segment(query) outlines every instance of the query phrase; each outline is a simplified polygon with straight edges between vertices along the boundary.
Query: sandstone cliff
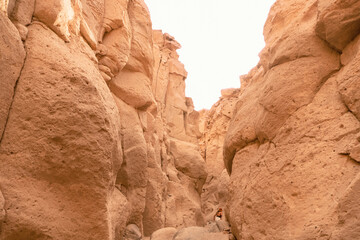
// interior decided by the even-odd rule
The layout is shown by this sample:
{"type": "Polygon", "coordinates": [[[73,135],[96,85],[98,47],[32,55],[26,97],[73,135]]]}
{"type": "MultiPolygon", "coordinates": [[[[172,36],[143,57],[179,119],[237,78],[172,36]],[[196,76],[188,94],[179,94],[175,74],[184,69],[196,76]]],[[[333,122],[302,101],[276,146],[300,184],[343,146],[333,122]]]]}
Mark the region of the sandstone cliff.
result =
{"type": "Polygon", "coordinates": [[[206,217],[207,221],[213,220],[213,217],[218,209],[219,208],[225,208],[228,194],[228,186],[229,176],[225,168],[223,160],[223,148],[224,140],[233,112],[239,93],[239,89],[225,89],[221,91],[221,96],[218,102],[214,104],[210,110],[202,110],[200,120],[200,131],[202,132],[202,136],[200,140],[200,145],[203,157],[206,161],[206,166],[208,171],[208,175],[203,190],[201,197],[202,197],[202,209],[206,217]]]}
{"type": "Polygon", "coordinates": [[[226,239],[232,236],[219,233],[225,228],[219,223],[200,228],[212,218],[217,208],[226,206],[227,218],[237,239],[359,239],[360,151],[360,50],[360,2],[355,0],[279,0],[273,5],[264,28],[266,46],[260,55],[260,63],[247,75],[241,77],[241,89],[223,90],[221,99],[208,111],[196,112],[190,98],[185,97],[185,81],[187,73],[176,52],[181,46],[171,35],[153,30],[148,9],[142,0],[0,0],[0,177],[0,240],[97,239],[105,240],[136,239],[153,234],[151,239],[226,239]]]}
{"type": "Polygon", "coordinates": [[[143,0],[0,0],[0,53],[1,86],[0,99],[2,105],[0,112],[0,208],[0,238],[5,240],[76,239],[123,239],[141,233],[148,235],[163,227],[184,227],[204,224],[200,195],[207,173],[198,145],[199,132],[198,127],[199,114],[194,109],[191,99],[185,97],[185,79],[187,74],[175,51],[181,46],[169,35],[153,30],[148,10],[143,0]]]}
{"type": "Polygon", "coordinates": [[[260,63],[246,76],[242,78],[241,92],[226,137],[224,147],[224,159],[226,168],[231,175],[228,206],[232,230],[239,239],[360,239],[360,207],[358,203],[360,190],[359,158],[360,140],[360,77],[359,72],[360,50],[360,14],[360,2],[355,0],[351,1],[303,0],[278,0],[272,7],[264,28],[266,46],[260,55],[260,63]]]}

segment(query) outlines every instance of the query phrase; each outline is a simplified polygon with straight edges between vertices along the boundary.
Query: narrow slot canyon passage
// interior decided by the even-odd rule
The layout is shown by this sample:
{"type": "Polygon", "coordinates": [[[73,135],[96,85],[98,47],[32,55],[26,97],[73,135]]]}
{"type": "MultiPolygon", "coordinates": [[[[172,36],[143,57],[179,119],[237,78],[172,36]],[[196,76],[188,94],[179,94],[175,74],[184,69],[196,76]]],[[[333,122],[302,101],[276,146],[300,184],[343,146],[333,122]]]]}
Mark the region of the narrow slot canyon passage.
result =
{"type": "Polygon", "coordinates": [[[294,0],[278,0],[272,5],[263,29],[265,46],[258,55],[260,59],[246,75],[241,74],[239,88],[217,89],[221,96],[209,109],[195,110],[196,102],[185,94],[188,74],[179,54],[181,45],[170,33],[153,29],[149,8],[143,0],[0,0],[0,240],[241,240],[317,239],[321,240],[360,239],[360,121],[360,15],[360,1],[294,0]]]}

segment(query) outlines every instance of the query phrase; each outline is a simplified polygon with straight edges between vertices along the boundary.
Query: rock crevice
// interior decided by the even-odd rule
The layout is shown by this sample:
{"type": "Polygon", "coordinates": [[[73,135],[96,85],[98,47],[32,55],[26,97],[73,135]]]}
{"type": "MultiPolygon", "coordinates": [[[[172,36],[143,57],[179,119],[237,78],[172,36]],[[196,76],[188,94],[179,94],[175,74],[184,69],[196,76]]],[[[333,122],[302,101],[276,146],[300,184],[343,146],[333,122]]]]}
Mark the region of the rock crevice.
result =
{"type": "Polygon", "coordinates": [[[195,111],[192,100],[184,95],[187,73],[176,52],[181,46],[171,35],[152,29],[149,10],[143,0],[0,0],[0,81],[2,106],[0,110],[0,239],[9,240],[90,239],[116,240],[153,239],[232,239],[234,234],[237,239],[359,239],[359,204],[360,94],[360,56],[359,1],[295,0],[277,0],[271,9],[264,28],[266,46],[260,54],[259,64],[246,75],[240,77],[241,89],[222,89],[220,100],[209,110],[195,111]],[[214,216],[220,207],[224,210],[223,221],[214,223],[214,216]]]}
{"type": "MultiPolygon", "coordinates": [[[[0,137],[0,146],[2,141],[2,140],[6,131],[7,124],[9,120],[9,115],[10,117],[12,105],[16,94],[17,85],[20,78],[21,78],[21,74],[25,65],[27,55],[25,50],[25,55],[23,63],[21,68],[20,71],[19,75],[16,80],[14,86],[12,98],[11,98],[8,110],[7,113],[8,111],[3,128],[0,137]]],[[[24,42],[24,46],[26,43],[27,42],[24,42]]]]}
{"type": "Polygon", "coordinates": [[[0,171],[1,192],[6,200],[1,208],[6,210],[6,220],[1,226],[0,235],[2,239],[127,239],[149,234],[163,227],[184,227],[204,224],[200,195],[207,173],[204,161],[198,149],[198,117],[191,100],[185,97],[185,80],[187,73],[179,61],[176,51],[181,46],[169,35],[152,29],[149,12],[143,0],[107,0],[81,1],[60,0],[38,1],[0,1],[3,11],[8,14],[1,14],[2,41],[0,46],[5,62],[1,66],[1,100],[7,104],[0,112],[1,135],[0,156],[2,164],[0,171]],[[21,39],[25,42],[26,54],[21,39]]]}
{"type": "Polygon", "coordinates": [[[0,111],[0,145],[4,136],[10,113],[14,97],[16,93],[16,88],[23,69],[26,58],[26,51],[24,50],[24,46],[19,36],[17,29],[11,23],[9,19],[1,12],[1,45],[1,51],[4,57],[0,61],[1,69],[1,73],[4,79],[1,83],[1,89],[3,89],[0,94],[0,98],[3,104],[2,108],[0,111]]]}

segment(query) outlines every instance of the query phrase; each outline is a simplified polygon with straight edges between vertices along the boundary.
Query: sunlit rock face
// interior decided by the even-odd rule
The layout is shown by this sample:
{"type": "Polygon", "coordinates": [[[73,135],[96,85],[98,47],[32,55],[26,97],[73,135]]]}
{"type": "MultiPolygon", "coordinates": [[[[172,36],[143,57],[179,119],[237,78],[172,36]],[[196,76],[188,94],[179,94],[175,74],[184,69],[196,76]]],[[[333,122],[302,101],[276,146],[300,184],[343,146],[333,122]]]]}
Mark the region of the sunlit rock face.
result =
{"type": "Polygon", "coordinates": [[[148,236],[185,238],[197,232],[204,237],[218,239],[222,233],[207,234],[209,229],[195,228],[210,220],[218,207],[223,207],[237,239],[359,239],[360,149],[360,52],[359,1],[297,0],[278,0],[272,8],[264,28],[266,46],[260,54],[260,63],[247,75],[241,77],[241,89],[224,90],[218,103],[209,112],[195,112],[192,100],[184,95],[187,73],[176,52],[181,46],[171,35],[153,30],[149,12],[143,0],[0,0],[0,158],[0,239],[9,240],[89,239],[104,240],[137,239],[148,236]]]}
{"type": "Polygon", "coordinates": [[[1,0],[0,5],[0,71],[1,101],[0,120],[0,238],[6,240],[90,239],[112,240],[126,239],[130,236],[148,235],[163,227],[184,227],[204,224],[204,217],[201,211],[201,190],[207,176],[205,162],[200,153],[198,142],[200,135],[198,127],[199,113],[194,110],[192,100],[185,97],[185,80],[187,73],[175,50],[181,47],[173,37],[160,31],[153,31],[149,12],[143,0],[36,0],[1,0]]]}
{"type": "Polygon", "coordinates": [[[360,220],[356,217],[360,211],[360,207],[358,203],[360,182],[359,177],[360,120],[359,116],[360,104],[359,98],[360,76],[358,72],[360,55],[358,1],[328,1],[278,0],[271,9],[264,30],[266,45],[260,56],[260,63],[246,76],[242,77],[241,90],[225,140],[224,149],[224,163],[230,175],[229,199],[228,204],[229,216],[233,231],[238,239],[360,239],[360,220]]]}

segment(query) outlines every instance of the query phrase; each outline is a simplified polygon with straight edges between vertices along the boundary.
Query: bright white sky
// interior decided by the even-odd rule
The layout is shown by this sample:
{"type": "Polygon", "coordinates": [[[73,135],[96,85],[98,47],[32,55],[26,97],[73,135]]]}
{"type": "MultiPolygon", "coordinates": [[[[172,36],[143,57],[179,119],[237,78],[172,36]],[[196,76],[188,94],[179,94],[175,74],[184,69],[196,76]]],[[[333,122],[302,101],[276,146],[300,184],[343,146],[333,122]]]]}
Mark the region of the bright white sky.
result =
{"type": "Polygon", "coordinates": [[[262,31],[270,8],[276,0],[145,0],[150,10],[153,25],[153,29],[161,29],[173,36],[183,47],[178,51],[180,58],[189,74],[186,83],[186,95],[193,98],[194,104],[197,110],[204,108],[210,109],[213,104],[219,99],[221,89],[230,88],[240,88],[239,76],[248,73],[259,61],[258,54],[264,46],[262,31]]]}

